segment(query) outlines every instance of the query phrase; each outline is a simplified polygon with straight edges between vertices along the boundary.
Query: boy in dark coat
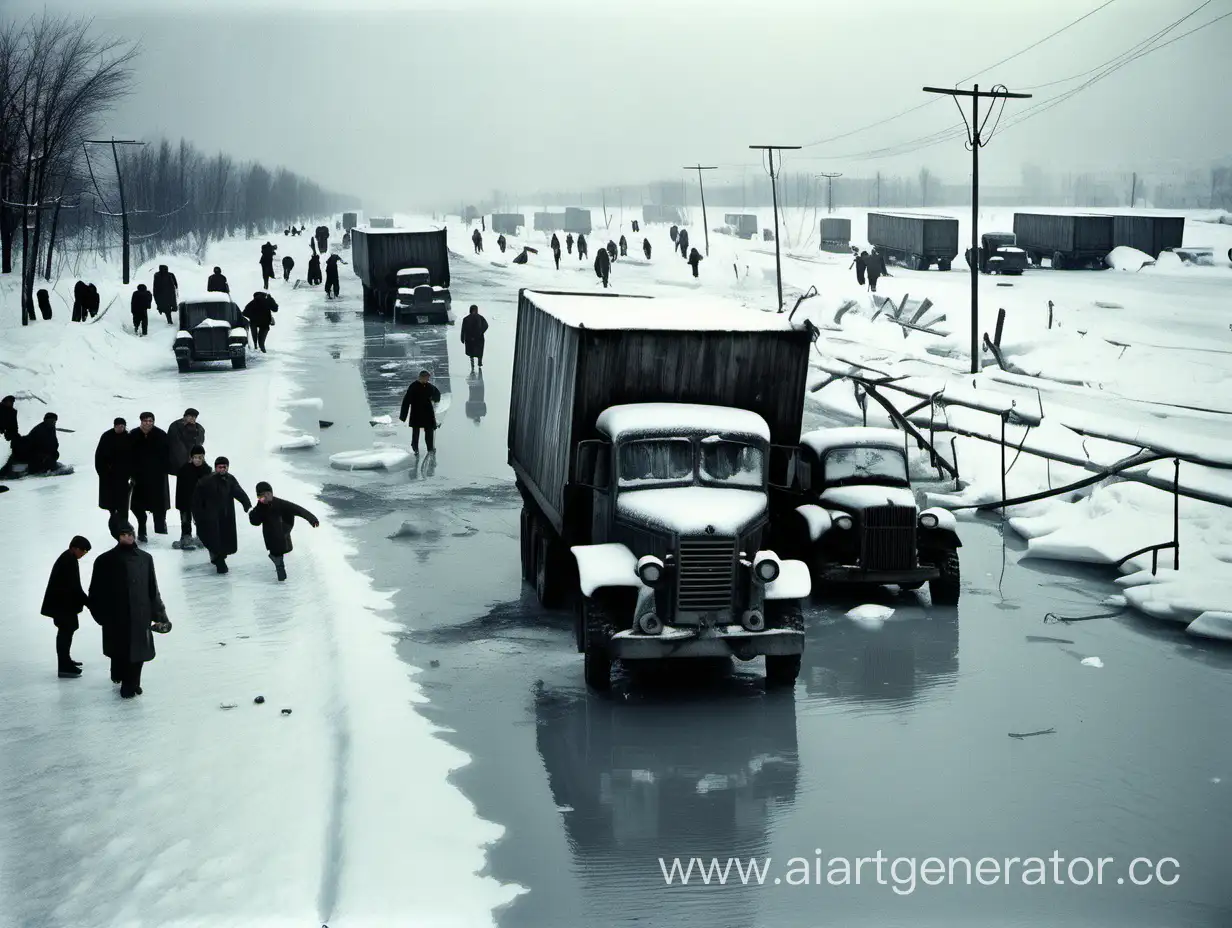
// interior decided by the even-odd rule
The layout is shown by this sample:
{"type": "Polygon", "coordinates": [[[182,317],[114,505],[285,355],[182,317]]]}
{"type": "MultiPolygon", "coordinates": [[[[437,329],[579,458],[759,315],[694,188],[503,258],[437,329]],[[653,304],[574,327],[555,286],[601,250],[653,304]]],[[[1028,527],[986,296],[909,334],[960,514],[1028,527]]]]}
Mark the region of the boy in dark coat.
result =
{"type": "Polygon", "coordinates": [[[95,452],[95,467],[99,482],[98,507],[109,512],[109,531],[114,538],[118,527],[126,521],[130,502],[132,470],[132,443],[126,429],[126,420],[117,416],[112,427],[101,435],[95,452]]]}
{"type": "Polygon", "coordinates": [[[693,275],[696,279],[699,275],[698,270],[698,266],[703,259],[703,257],[696,248],[691,248],[688,262],[691,266],[693,275]]]}
{"type": "Polygon", "coordinates": [[[246,514],[251,508],[251,501],[234,476],[229,473],[229,459],[221,456],[215,459],[214,473],[201,478],[194,489],[191,510],[197,524],[198,534],[210,554],[210,560],[221,575],[227,573],[226,557],[236,552],[238,548],[236,521],[233,500],[240,502],[246,514]]]}
{"type": "Polygon", "coordinates": [[[325,282],[325,290],[327,297],[338,298],[339,294],[339,271],[338,267],[339,263],[347,263],[336,254],[331,254],[326,261],[325,282]]]}
{"type": "Polygon", "coordinates": [[[287,500],[275,498],[270,483],[260,482],[256,485],[257,503],[249,514],[249,521],[254,526],[262,526],[264,542],[271,560],[275,565],[278,582],[287,580],[284,557],[293,550],[290,534],[296,517],[303,519],[315,528],[319,527],[319,519],[302,507],[287,500]]]}
{"type": "Polygon", "coordinates": [[[129,699],[142,694],[141,679],[143,664],[155,658],[152,631],[168,631],[170,626],[158,587],[153,558],[136,546],[133,525],[126,523],[119,526],[117,546],[105,552],[95,560],[87,603],[95,620],[102,628],[103,652],[111,661],[111,680],[121,686],[120,697],[129,699]]]}
{"type": "Polygon", "coordinates": [[[218,292],[229,293],[229,285],[226,278],[221,272],[221,268],[216,266],[207,281],[207,292],[218,292]]]}
{"type": "Polygon", "coordinates": [[[81,610],[87,605],[88,599],[81,584],[79,562],[91,548],[90,542],[79,534],[71,540],[68,549],[60,554],[54,564],[47,585],[40,614],[52,618],[57,629],[56,650],[58,661],[58,675],[62,678],[75,678],[81,675],[81,663],[71,659],[70,652],[74,633],[78,630],[81,610]]]}
{"type": "Polygon", "coordinates": [[[421,370],[416,381],[409,386],[403,399],[400,414],[400,420],[406,422],[412,429],[412,449],[414,454],[419,455],[419,439],[421,428],[425,433],[428,453],[434,453],[434,432],[437,427],[434,404],[441,402],[441,395],[438,389],[430,383],[431,375],[428,370],[421,370]]]}
{"type": "Polygon", "coordinates": [[[59,460],[59,445],[56,430],[57,414],[48,411],[41,423],[35,426],[25,438],[24,443],[29,474],[45,473],[56,468],[59,460]]]}
{"type": "Polygon", "coordinates": [[[320,285],[322,282],[322,275],[319,255],[314,252],[309,260],[307,274],[307,283],[312,286],[320,285]]]}
{"type": "Polygon", "coordinates": [[[461,327],[461,339],[468,357],[471,361],[471,368],[473,372],[477,359],[479,368],[482,368],[485,334],[488,328],[488,321],[480,314],[477,305],[472,305],[467,316],[463,320],[461,327]]]}
{"type": "Polygon", "coordinates": [[[174,324],[173,315],[176,308],[178,296],[178,283],[174,274],[168,270],[168,265],[159,265],[159,269],[154,275],[152,285],[153,298],[158,312],[166,317],[168,324],[174,324]]]}
{"type": "Polygon", "coordinates": [[[146,288],[145,284],[139,284],[132,294],[130,304],[135,333],[139,336],[148,336],[148,312],[153,303],[153,295],[146,288]]]}
{"type": "Polygon", "coordinates": [[[167,430],[169,446],[169,473],[174,474],[189,460],[195,446],[204,445],[206,438],[206,431],[198,420],[200,413],[194,408],[190,407],[184,410],[183,418],[172,423],[167,430]]]}
{"type": "Polygon", "coordinates": [[[133,486],[131,504],[131,510],[137,519],[138,541],[144,543],[148,541],[146,531],[147,513],[152,514],[156,534],[167,534],[166,514],[170,506],[170,492],[168,476],[170,468],[170,443],[166,432],[155,426],[153,412],[141,412],[139,429],[131,433],[133,486]]]}
{"type": "Polygon", "coordinates": [[[191,550],[197,546],[192,533],[192,508],[194,492],[199,481],[211,472],[205,462],[205,450],[203,446],[197,445],[192,448],[189,456],[185,463],[176,470],[177,481],[176,486],[175,505],[181,520],[181,537],[177,542],[173,542],[173,547],[183,550],[191,550]]]}

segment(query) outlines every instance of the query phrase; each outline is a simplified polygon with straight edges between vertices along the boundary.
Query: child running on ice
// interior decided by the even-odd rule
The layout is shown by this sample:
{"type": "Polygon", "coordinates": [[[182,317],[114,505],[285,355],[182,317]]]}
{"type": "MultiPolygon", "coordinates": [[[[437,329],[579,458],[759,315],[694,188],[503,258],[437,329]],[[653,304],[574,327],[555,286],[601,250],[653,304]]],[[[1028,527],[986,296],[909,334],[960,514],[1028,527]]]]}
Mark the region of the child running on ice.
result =
{"type": "Polygon", "coordinates": [[[317,528],[320,523],[317,517],[302,507],[288,500],[275,498],[270,483],[262,481],[256,484],[257,502],[249,514],[250,524],[263,527],[263,538],[271,560],[276,568],[277,579],[282,582],[287,579],[284,556],[293,550],[290,534],[297,516],[317,528]]]}

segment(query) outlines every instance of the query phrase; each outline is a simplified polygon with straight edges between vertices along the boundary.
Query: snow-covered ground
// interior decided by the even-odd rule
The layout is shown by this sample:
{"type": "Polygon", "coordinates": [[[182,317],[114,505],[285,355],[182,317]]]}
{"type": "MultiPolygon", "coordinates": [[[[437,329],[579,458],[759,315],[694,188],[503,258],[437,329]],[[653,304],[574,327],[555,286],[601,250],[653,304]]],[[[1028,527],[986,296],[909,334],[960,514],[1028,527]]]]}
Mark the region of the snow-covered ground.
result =
{"type": "MultiPolygon", "coordinates": [[[[1001,347],[1005,370],[983,349],[980,375],[970,375],[970,276],[961,253],[970,242],[970,208],[930,208],[920,211],[959,218],[960,253],[950,272],[897,269],[879,283],[878,294],[910,308],[926,297],[933,305],[916,322],[936,334],[899,327],[856,281],[850,255],[819,251],[819,223],[825,210],[786,210],[781,223],[786,308],[812,286],[819,292],[797,312],[821,327],[814,389],[830,379],[823,369],[903,377],[902,384],[926,396],[937,392],[996,408],[1011,404],[1044,416],[1038,427],[1009,426],[1006,437],[1018,448],[1049,450],[1098,467],[1112,465],[1139,450],[1139,442],[1220,465],[1232,464],[1232,271],[1228,256],[1232,233],[1225,214],[1203,211],[1137,210],[1149,214],[1186,216],[1184,245],[1213,249],[1213,266],[1184,265],[1173,254],[1135,270],[1125,254],[1117,271],[1030,270],[1021,277],[980,276],[980,336],[994,334],[998,308],[1006,311],[1001,347]],[[1076,429],[1121,441],[1084,437],[1076,429]]],[[[462,259],[485,265],[496,278],[507,275],[510,290],[522,286],[588,291],[602,289],[592,267],[595,250],[625,234],[629,257],[615,262],[610,283],[617,292],[678,296],[683,289],[765,310],[776,302],[774,243],[716,233],[725,212],[757,212],[761,228],[773,227],[771,210],[710,209],[709,252],[697,280],[671,245],[666,225],[630,228],[641,211],[612,209],[593,208],[588,260],[564,253],[560,273],[553,268],[548,233],[525,231],[501,255],[489,230],[483,255],[473,255],[469,227],[449,217],[450,245],[462,259]],[[540,250],[525,267],[510,263],[525,243],[540,250]],[[652,261],[642,258],[643,236],[652,242],[652,261]]],[[[1112,564],[1138,548],[1171,540],[1173,499],[1163,490],[1115,479],[1064,496],[1008,509],[1010,527],[1029,540],[1029,556],[1112,564]]],[[[1172,551],[1159,552],[1159,574],[1151,577],[1149,553],[1125,564],[1125,601],[1148,614],[1191,625],[1195,634],[1226,637],[1227,624],[1211,617],[1232,607],[1232,509],[1183,497],[1179,506],[1181,569],[1175,571],[1172,551]]],[[[952,508],[1001,500],[1001,453],[998,445],[973,438],[955,438],[961,490],[934,500],[952,508]]],[[[1089,478],[1091,470],[1013,451],[1005,488],[1011,498],[1089,478]]],[[[849,381],[837,380],[810,393],[811,400],[842,421],[857,422],[863,415],[849,381]]],[[[1232,499],[1232,470],[1183,462],[1181,485],[1232,499]]],[[[1000,434],[999,416],[949,405],[937,411],[937,422],[992,436],[1000,434]]],[[[1012,231],[1014,210],[997,208],[980,211],[980,232],[1012,231]]],[[[833,216],[852,220],[852,243],[865,247],[868,209],[837,209],[833,216]]],[[[700,208],[690,209],[690,247],[706,250],[700,208]]],[[[1174,463],[1165,459],[1135,470],[1171,482],[1174,463]]],[[[884,412],[869,402],[868,425],[889,424],[884,412]]],[[[887,393],[902,410],[916,401],[887,393]]],[[[411,227],[429,222],[423,218],[401,217],[411,227]]],[[[521,207],[529,223],[537,208],[521,207]]]]}
{"type": "MultiPolygon", "coordinates": [[[[312,487],[293,479],[284,454],[316,437],[289,424],[289,408],[317,418],[283,371],[304,314],[321,311],[322,293],[277,281],[271,287],[280,307],[265,355],[251,353],[246,371],[224,366],[180,376],[170,348],[175,329],[152,311],[148,339],[134,337],[128,294],[113,266],[80,269],[99,288],[106,311],[86,325],[68,321],[73,277],[57,281],[53,320],[20,327],[16,274],[0,277],[0,394],[15,393],[23,433],[51,410],[59,414],[62,460],[77,467],[73,476],[16,480],[0,499],[6,555],[0,563],[6,615],[0,631],[0,827],[0,925],[306,925],[313,924],[465,926],[492,924],[492,910],[521,891],[478,874],[500,829],[481,820],[447,775],[468,761],[415,709],[424,697],[394,650],[387,602],[347,561],[348,543],[312,487]],[[53,624],[37,613],[51,564],[75,533],[89,537],[95,549],[81,564],[87,585],[94,557],[111,546],[92,468],[94,445],[118,414],[135,427],[139,412],[149,409],[164,429],[190,405],[200,410],[208,459],[224,454],[249,494],[260,479],[321,517],[320,530],[299,526],[287,584],[277,583],[258,531],[239,513],[240,550],[226,576],[216,574],[203,553],[172,550],[179,520],[171,513],[171,535],[150,535],[149,545],[174,631],[157,641],[158,654],[143,675],[144,696],[123,702],[110,682],[97,627],[86,612],[72,650],[85,669],[77,681],[56,678],[53,624]]],[[[203,289],[210,266],[221,264],[241,307],[259,286],[258,241],[227,241],[210,248],[204,268],[186,255],[166,255],[134,270],[133,284],[149,281],[159,262],[171,265],[184,294],[203,289]]],[[[343,283],[355,306],[356,288],[343,283]]]]}

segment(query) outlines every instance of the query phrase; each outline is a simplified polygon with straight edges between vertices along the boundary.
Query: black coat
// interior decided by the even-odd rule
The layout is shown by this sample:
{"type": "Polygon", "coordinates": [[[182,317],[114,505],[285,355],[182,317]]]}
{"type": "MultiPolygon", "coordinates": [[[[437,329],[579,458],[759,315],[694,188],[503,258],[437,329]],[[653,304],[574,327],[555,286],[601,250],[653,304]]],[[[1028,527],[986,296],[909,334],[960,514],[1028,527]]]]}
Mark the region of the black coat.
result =
{"type": "Polygon", "coordinates": [[[610,260],[608,252],[604,249],[600,249],[596,256],[594,267],[597,276],[606,279],[610,273],[610,260]]]}
{"type": "Polygon", "coordinates": [[[49,292],[45,289],[40,289],[37,293],[37,304],[44,319],[51,319],[52,308],[50,303],[49,292]]]}
{"type": "Polygon", "coordinates": [[[649,239],[644,239],[643,246],[643,251],[646,258],[648,261],[651,257],[652,251],[652,247],[648,240],[649,239]]]}
{"type": "Polygon", "coordinates": [[[484,350],[485,334],[489,326],[487,320],[479,313],[469,314],[463,318],[461,326],[461,339],[468,357],[474,357],[482,359],[484,350]]]}
{"type": "Polygon", "coordinates": [[[319,525],[319,519],[309,511],[290,501],[276,497],[269,505],[259,500],[249,513],[249,521],[254,526],[262,525],[264,542],[269,554],[277,556],[292,552],[293,548],[290,534],[297,516],[315,526],[319,525]]]}
{"type": "Polygon", "coordinates": [[[866,263],[866,272],[870,282],[874,282],[880,277],[887,273],[884,257],[878,252],[869,253],[866,263]]]}
{"type": "Polygon", "coordinates": [[[219,274],[211,274],[207,282],[207,292],[220,292],[229,293],[229,286],[225,275],[219,274]]]}
{"type": "Polygon", "coordinates": [[[554,232],[550,241],[550,245],[551,249],[556,251],[560,250],[560,242],[556,234],[554,232]]]}
{"type": "Polygon", "coordinates": [[[41,610],[42,615],[53,618],[78,616],[88,601],[86,594],[81,585],[80,570],[78,558],[70,550],[66,550],[58,556],[51,570],[41,610]]]}
{"type": "Polygon", "coordinates": [[[132,313],[135,315],[139,312],[148,312],[153,303],[153,294],[148,290],[134,290],[131,297],[130,305],[132,313]]]}
{"type": "Polygon", "coordinates": [[[99,482],[98,505],[102,510],[127,512],[129,508],[130,486],[133,465],[132,458],[132,442],[129,433],[116,433],[112,428],[101,434],[95,453],[95,467],[99,482]]]}
{"type": "Polygon", "coordinates": [[[101,297],[95,285],[91,284],[87,286],[87,308],[92,315],[96,315],[101,305],[101,297]]]}
{"type": "Polygon", "coordinates": [[[234,476],[229,473],[222,475],[212,473],[200,479],[194,490],[191,509],[198,526],[198,536],[206,548],[214,555],[231,555],[238,550],[237,528],[233,500],[239,501],[246,513],[251,507],[251,501],[234,476]]]}
{"type": "Polygon", "coordinates": [[[16,407],[0,406],[0,435],[11,442],[17,439],[20,435],[16,407]]]}
{"type": "Polygon", "coordinates": [[[282,266],[284,270],[288,272],[292,270],[294,266],[294,259],[288,255],[282,259],[282,266]]]}
{"type": "Polygon", "coordinates": [[[272,323],[272,313],[277,311],[278,307],[276,302],[271,298],[263,294],[259,297],[255,297],[248,303],[243,311],[243,315],[248,318],[253,326],[260,327],[269,327],[272,323]]]}
{"type": "Polygon", "coordinates": [[[155,656],[151,623],[168,620],[157,584],[154,562],[150,555],[136,546],[118,545],[99,556],[95,561],[88,596],[88,605],[95,620],[102,628],[103,652],[106,657],[137,663],[152,660],[155,656]]]}
{"type": "Polygon", "coordinates": [[[154,425],[148,434],[138,428],[129,433],[132,452],[133,489],[131,507],[133,511],[166,512],[170,507],[170,492],[168,476],[170,469],[170,442],[166,432],[154,425]]]}
{"type": "Polygon", "coordinates": [[[320,279],[321,275],[320,259],[318,255],[313,254],[308,263],[308,275],[310,279],[320,279]]]}
{"type": "Polygon", "coordinates": [[[153,299],[161,306],[173,306],[176,302],[178,283],[173,272],[160,270],[154,274],[152,285],[153,299]]]}
{"type": "Polygon", "coordinates": [[[54,460],[58,458],[59,450],[59,444],[54,421],[42,421],[32,429],[26,437],[27,455],[32,458],[37,457],[48,457],[54,460]]]}
{"type": "Polygon", "coordinates": [[[211,468],[206,464],[197,466],[188,461],[175,472],[177,479],[175,497],[175,508],[181,512],[191,512],[194,492],[197,485],[200,480],[211,473],[211,468]]]}
{"type": "Polygon", "coordinates": [[[339,273],[338,266],[342,261],[338,255],[331,255],[326,261],[326,278],[337,282],[339,273]]]}
{"type": "Polygon", "coordinates": [[[435,429],[437,425],[433,404],[440,401],[441,394],[435,385],[416,380],[408,387],[401,406],[400,419],[410,426],[435,429]]]}
{"type": "Polygon", "coordinates": [[[171,423],[167,432],[169,445],[168,468],[169,473],[178,473],[181,467],[188,462],[193,446],[205,446],[206,431],[199,421],[189,426],[182,418],[171,423]]]}

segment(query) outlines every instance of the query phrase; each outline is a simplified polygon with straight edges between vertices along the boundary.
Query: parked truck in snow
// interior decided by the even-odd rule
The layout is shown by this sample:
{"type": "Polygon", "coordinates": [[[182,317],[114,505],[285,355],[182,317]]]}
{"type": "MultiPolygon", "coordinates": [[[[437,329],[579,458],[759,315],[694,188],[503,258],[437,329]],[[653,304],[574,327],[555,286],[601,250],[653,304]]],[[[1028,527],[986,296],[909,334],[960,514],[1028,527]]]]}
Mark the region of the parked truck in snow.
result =
{"type": "Polygon", "coordinates": [[[1114,238],[1114,246],[1129,246],[1145,253],[1157,260],[1163,251],[1181,248],[1183,244],[1185,217],[1150,216],[1146,215],[1116,215],[1113,222],[1114,238]]]}
{"type": "MultiPolygon", "coordinates": [[[[789,685],[798,675],[804,639],[800,602],[811,592],[807,565],[781,559],[768,547],[771,518],[792,500],[771,487],[770,462],[793,460],[800,431],[813,328],[791,324],[785,316],[717,306],[712,302],[522,290],[519,299],[509,426],[509,458],[524,505],[521,520],[521,571],[546,608],[576,598],[576,646],[584,656],[586,684],[601,690],[609,685],[611,662],[679,657],[765,657],[768,684],[789,685]]],[[[788,487],[785,465],[772,487],[788,487]]]]}
{"type": "Polygon", "coordinates": [[[872,212],[867,217],[867,235],[869,243],[885,256],[910,269],[927,270],[935,263],[940,271],[950,271],[952,261],[958,254],[958,220],[954,218],[921,214],[872,212]]]}
{"type": "MultiPolygon", "coordinates": [[[[977,258],[979,272],[983,274],[1021,275],[1027,266],[1026,252],[1017,245],[1016,236],[1012,233],[986,233],[981,235],[977,258]]],[[[970,268],[972,262],[972,248],[965,250],[965,260],[970,268]]]]}
{"type": "Polygon", "coordinates": [[[210,292],[181,300],[178,306],[178,329],[173,345],[179,373],[188,373],[195,364],[229,360],[235,369],[246,368],[246,350],[249,340],[249,322],[228,293],[210,292]]]}
{"type": "Polygon", "coordinates": [[[1111,215],[1075,214],[1014,213],[1013,229],[1017,243],[1027,254],[1032,265],[1041,266],[1044,258],[1050,258],[1052,269],[1103,268],[1105,258],[1114,246],[1114,219],[1111,215]]]}
{"type": "Polygon", "coordinates": [[[449,261],[446,230],[419,231],[377,228],[370,226],[352,229],[352,264],[363,285],[363,312],[390,316],[398,305],[399,289],[414,291],[415,286],[424,285],[432,288],[436,295],[429,303],[415,310],[417,315],[430,315],[433,321],[446,322],[448,313],[449,261]],[[403,271],[421,272],[427,278],[412,285],[403,271]]]}

